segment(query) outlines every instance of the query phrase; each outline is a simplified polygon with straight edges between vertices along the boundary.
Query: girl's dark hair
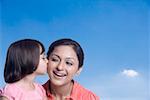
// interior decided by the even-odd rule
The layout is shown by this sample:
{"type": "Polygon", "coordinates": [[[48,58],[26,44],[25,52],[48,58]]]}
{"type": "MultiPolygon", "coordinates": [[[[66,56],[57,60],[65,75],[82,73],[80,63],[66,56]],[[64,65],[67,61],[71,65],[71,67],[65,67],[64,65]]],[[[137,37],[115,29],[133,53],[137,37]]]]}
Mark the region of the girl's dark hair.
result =
{"type": "Polygon", "coordinates": [[[6,83],[12,83],[18,81],[27,75],[32,73],[36,70],[39,63],[39,59],[40,55],[42,53],[46,50],[45,49],[42,43],[36,40],[30,39],[22,39],[24,40],[20,40],[13,43],[9,46],[7,53],[5,65],[4,72],[4,78],[6,83]],[[42,50],[43,51],[40,54],[40,45],[42,49],[42,50]]]}
{"type": "Polygon", "coordinates": [[[60,39],[53,42],[50,46],[47,53],[47,57],[48,59],[51,53],[52,53],[56,46],[57,47],[63,45],[72,46],[78,58],[79,64],[79,68],[83,66],[84,57],[84,53],[82,48],[81,47],[79,43],[71,39],[65,38],[64,39],[60,39]]]}

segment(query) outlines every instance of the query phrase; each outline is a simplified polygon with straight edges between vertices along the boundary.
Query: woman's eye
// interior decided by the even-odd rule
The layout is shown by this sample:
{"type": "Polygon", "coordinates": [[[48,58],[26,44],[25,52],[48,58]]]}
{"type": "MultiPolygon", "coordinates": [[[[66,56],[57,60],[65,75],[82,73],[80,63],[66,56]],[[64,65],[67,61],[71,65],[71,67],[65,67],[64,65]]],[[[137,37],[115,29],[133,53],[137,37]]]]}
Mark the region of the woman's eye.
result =
{"type": "Polygon", "coordinates": [[[59,60],[55,58],[51,58],[51,60],[55,62],[59,61],[59,60]]]}
{"type": "Polygon", "coordinates": [[[70,62],[66,62],[67,65],[72,66],[74,64],[70,62]]]}

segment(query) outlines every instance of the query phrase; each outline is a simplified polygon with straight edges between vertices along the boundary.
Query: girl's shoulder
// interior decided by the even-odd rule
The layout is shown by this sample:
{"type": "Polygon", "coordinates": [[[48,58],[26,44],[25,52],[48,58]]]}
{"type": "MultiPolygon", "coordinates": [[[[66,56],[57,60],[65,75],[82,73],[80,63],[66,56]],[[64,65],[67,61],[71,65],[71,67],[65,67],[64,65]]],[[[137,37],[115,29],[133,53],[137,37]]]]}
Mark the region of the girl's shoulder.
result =
{"type": "Polygon", "coordinates": [[[38,96],[41,96],[38,98],[42,97],[42,100],[48,100],[45,98],[47,98],[45,89],[44,88],[41,84],[37,83],[34,83],[35,87],[35,91],[39,92],[38,93],[38,96]]]}
{"type": "Polygon", "coordinates": [[[35,88],[36,89],[32,91],[28,91],[24,90],[17,86],[17,84],[13,84],[15,83],[11,84],[6,84],[1,91],[0,95],[8,98],[8,100],[22,100],[20,99],[29,100],[38,100],[36,99],[44,100],[42,98],[46,97],[46,94],[44,88],[42,87],[43,86],[37,83],[34,83],[35,88]]]}
{"type": "Polygon", "coordinates": [[[41,84],[37,83],[34,83],[36,91],[40,91],[38,92],[42,95],[46,95],[45,89],[44,88],[41,84]]]}
{"type": "Polygon", "coordinates": [[[1,90],[1,95],[6,97],[10,100],[13,100],[10,98],[14,98],[18,96],[21,92],[16,86],[16,84],[6,84],[1,90]]]}
{"type": "Polygon", "coordinates": [[[3,89],[4,93],[10,93],[15,94],[21,91],[17,88],[16,84],[6,84],[3,89]]]}

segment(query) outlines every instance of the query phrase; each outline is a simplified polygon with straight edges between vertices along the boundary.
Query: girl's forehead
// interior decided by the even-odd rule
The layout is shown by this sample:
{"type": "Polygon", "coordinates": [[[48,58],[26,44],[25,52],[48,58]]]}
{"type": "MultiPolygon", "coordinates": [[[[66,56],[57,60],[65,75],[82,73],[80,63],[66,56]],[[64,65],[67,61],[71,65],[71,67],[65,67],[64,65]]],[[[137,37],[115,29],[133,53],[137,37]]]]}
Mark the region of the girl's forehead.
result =
{"type": "Polygon", "coordinates": [[[40,54],[44,53],[41,51],[43,51],[41,45],[39,45],[40,54]]]}

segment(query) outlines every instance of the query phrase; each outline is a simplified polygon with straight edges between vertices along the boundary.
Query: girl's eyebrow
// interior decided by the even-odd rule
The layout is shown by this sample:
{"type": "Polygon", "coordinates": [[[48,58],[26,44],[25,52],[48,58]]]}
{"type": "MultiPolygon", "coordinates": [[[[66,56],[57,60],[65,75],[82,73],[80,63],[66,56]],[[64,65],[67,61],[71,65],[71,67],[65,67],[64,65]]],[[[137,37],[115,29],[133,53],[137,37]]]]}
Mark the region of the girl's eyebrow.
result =
{"type": "Polygon", "coordinates": [[[45,52],[42,51],[40,54],[40,55],[43,54],[45,55],[45,52]]]}
{"type": "Polygon", "coordinates": [[[40,54],[43,54],[45,52],[41,51],[40,50],[40,54]]]}

